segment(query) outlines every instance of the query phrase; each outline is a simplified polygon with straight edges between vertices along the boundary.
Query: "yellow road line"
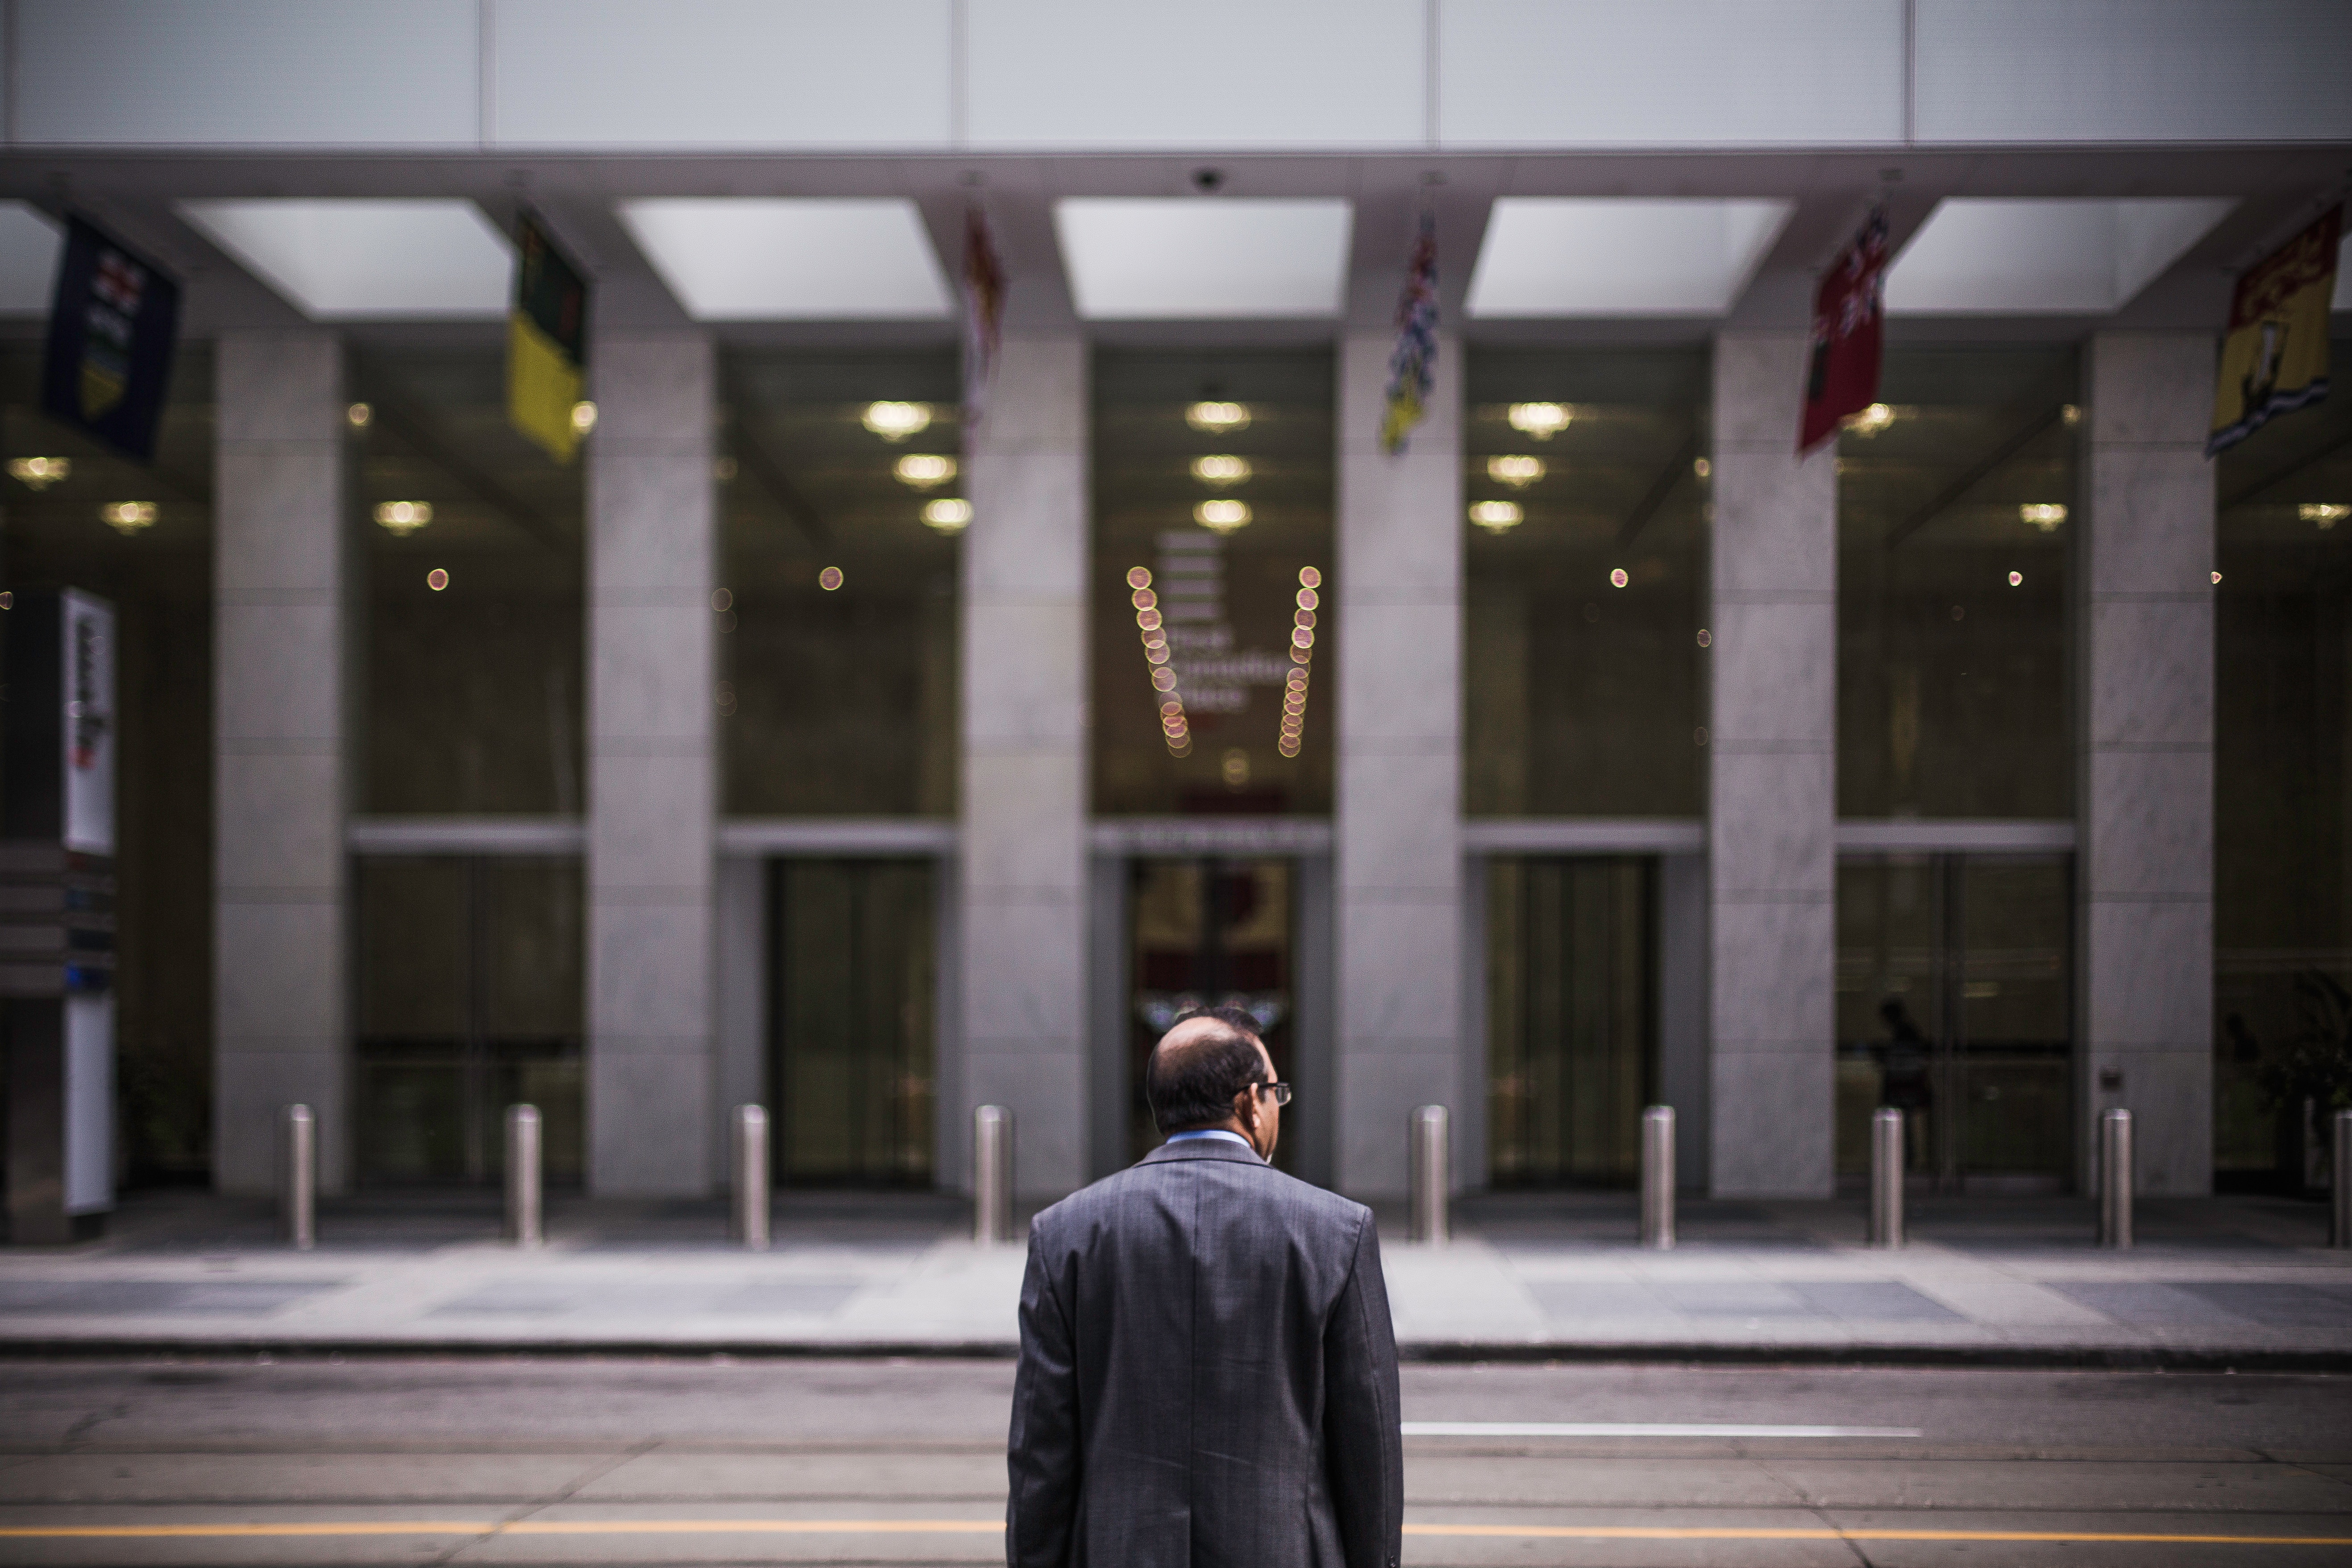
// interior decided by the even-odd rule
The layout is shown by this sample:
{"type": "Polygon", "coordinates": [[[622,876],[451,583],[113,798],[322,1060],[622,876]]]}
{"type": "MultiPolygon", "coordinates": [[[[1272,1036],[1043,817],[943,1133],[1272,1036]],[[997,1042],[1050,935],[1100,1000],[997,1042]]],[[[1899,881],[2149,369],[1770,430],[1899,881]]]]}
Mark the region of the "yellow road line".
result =
{"type": "MultiPolygon", "coordinates": [[[[524,1520],[503,1525],[485,1521],[328,1521],[0,1527],[0,1539],[31,1540],[310,1537],[460,1534],[485,1538],[499,1535],[876,1534],[1001,1534],[1002,1521],[681,1519],[677,1520],[524,1520]]],[[[2352,1537],[2057,1531],[1985,1531],[1885,1528],[1645,1526],[1407,1523],[1403,1533],[1414,1536],[1581,1540],[1905,1542],[2010,1543],[2203,1544],[2235,1546],[2352,1546],[2352,1537]]]]}

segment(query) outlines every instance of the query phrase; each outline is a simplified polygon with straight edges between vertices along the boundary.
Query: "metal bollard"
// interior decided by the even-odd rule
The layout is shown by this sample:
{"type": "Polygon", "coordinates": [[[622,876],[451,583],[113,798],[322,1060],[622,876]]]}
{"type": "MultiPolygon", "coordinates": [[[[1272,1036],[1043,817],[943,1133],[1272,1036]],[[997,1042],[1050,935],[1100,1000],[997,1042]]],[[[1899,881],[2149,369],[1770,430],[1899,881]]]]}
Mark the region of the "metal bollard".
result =
{"type": "Polygon", "coordinates": [[[296,1104],[286,1107],[283,1113],[282,1165],[280,1193],[282,1226],[285,1239],[297,1250],[310,1250],[314,1247],[317,1174],[315,1121],[310,1106],[296,1104]]]}
{"type": "Polygon", "coordinates": [[[1905,1112],[1899,1109],[1885,1106],[1874,1112],[1872,1124],[1869,1242],[1874,1247],[1891,1248],[1905,1246],[1905,1112]]]}
{"type": "Polygon", "coordinates": [[[1450,1238],[1449,1206],[1450,1170],[1450,1111],[1443,1105],[1425,1105],[1412,1112],[1409,1126],[1410,1237],[1413,1242],[1444,1246],[1450,1238]]]}
{"type": "Polygon", "coordinates": [[[2352,1248],[2352,1110],[2338,1110],[2332,1118],[2331,1215],[2330,1247],[2338,1249],[2352,1248]]]}
{"type": "Polygon", "coordinates": [[[771,1239],[770,1164],[767,1115],[763,1107],[754,1104],[737,1106],[732,1123],[733,1194],[731,1237],[749,1250],[766,1250],[771,1239]]]}
{"type": "Polygon", "coordinates": [[[981,1106],[974,1111],[973,1147],[974,1244],[987,1246],[1012,1241],[1013,1173],[1013,1113],[1001,1106],[981,1106]]]}
{"type": "Polygon", "coordinates": [[[1643,1113],[1641,1156],[1640,1244],[1646,1248],[1671,1250],[1675,1243],[1675,1111],[1671,1106],[1649,1106],[1643,1113]]]}
{"type": "Polygon", "coordinates": [[[2100,1177],[2099,1246],[2111,1249],[2129,1249],[2133,1245],[2134,1174],[2132,1118],[2128,1110],[2115,1109],[2103,1112],[2100,1121],[2100,1177]]]}
{"type": "Polygon", "coordinates": [[[505,1122],[505,1240],[520,1247],[535,1247],[543,1244],[543,1202],[541,1120],[536,1106],[518,1104],[508,1107],[505,1122]]]}

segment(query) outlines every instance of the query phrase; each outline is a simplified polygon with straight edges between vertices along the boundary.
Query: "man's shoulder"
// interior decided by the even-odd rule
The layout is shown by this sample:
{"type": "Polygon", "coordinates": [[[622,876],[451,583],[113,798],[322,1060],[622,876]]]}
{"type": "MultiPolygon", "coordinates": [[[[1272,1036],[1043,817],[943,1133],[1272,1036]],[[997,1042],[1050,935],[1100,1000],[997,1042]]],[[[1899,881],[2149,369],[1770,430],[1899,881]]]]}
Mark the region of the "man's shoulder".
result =
{"type": "Polygon", "coordinates": [[[1089,1184],[1038,1213],[1035,1223],[1040,1235],[1048,1237],[1109,1221],[1137,1199],[1147,1199],[1199,1180],[1246,1181],[1253,1187],[1252,1201],[1293,1216],[1316,1228],[1354,1232],[1370,1219],[1370,1211],[1363,1205],[1269,1166],[1238,1160],[1147,1159],[1089,1184]]]}

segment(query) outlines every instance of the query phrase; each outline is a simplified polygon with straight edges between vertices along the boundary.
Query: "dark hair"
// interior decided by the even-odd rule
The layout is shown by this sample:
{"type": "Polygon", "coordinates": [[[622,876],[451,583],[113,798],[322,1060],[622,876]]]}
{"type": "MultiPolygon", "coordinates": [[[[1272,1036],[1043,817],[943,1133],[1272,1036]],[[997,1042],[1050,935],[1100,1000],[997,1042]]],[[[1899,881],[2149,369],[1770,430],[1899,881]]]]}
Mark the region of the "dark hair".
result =
{"type": "Polygon", "coordinates": [[[1242,1008],[1220,1006],[1190,1013],[1180,1023],[1197,1018],[1212,1018],[1223,1027],[1184,1041],[1172,1049],[1163,1041],[1149,1055],[1144,1076],[1145,1095],[1156,1127],[1165,1135],[1223,1123],[1234,1115],[1234,1098],[1250,1085],[1265,1080],[1256,1021],[1242,1008]]]}

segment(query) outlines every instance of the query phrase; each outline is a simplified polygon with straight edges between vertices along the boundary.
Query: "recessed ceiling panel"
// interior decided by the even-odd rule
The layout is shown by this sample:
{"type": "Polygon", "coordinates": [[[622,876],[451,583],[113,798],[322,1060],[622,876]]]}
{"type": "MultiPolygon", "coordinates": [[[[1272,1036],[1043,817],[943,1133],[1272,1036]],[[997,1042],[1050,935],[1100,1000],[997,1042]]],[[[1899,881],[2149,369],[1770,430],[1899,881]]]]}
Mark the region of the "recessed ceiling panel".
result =
{"type": "Polygon", "coordinates": [[[1895,314],[2107,314],[2127,303],[2214,226],[2235,205],[2231,198],[2102,200],[1955,198],[1942,202],[1896,258],[1886,278],[1886,309],[1895,314]]]}
{"type": "Polygon", "coordinates": [[[179,214],[313,320],[457,319],[503,315],[509,307],[514,263],[510,243],[471,202],[460,200],[267,200],[186,201],[175,205],[179,214]]]}
{"type": "Polygon", "coordinates": [[[1496,202],[1469,288],[1465,309],[1472,317],[1518,318],[1720,315],[1736,300],[1785,224],[1792,206],[1785,201],[1705,199],[1502,198],[1496,202]]]}
{"type": "Polygon", "coordinates": [[[1343,200],[1085,199],[1057,202],[1055,224],[1079,316],[1087,320],[1311,318],[1335,316],[1341,308],[1351,219],[1350,205],[1343,200]]]}
{"type": "Polygon", "coordinates": [[[0,203],[0,314],[46,313],[52,303],[58,259],[62,247],[62,234],[50,219],[25,203],[0,203]]]}
{"type": "Polygon", "coordinates": [[[946,279],[914,204],[903,199],[682,198],[621,202],[619,216],[689,315],[700,321],[751,321],[938,318],[950,313],[950,298],[946,279]]]}

